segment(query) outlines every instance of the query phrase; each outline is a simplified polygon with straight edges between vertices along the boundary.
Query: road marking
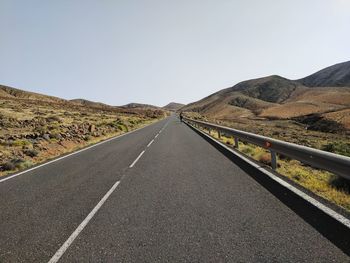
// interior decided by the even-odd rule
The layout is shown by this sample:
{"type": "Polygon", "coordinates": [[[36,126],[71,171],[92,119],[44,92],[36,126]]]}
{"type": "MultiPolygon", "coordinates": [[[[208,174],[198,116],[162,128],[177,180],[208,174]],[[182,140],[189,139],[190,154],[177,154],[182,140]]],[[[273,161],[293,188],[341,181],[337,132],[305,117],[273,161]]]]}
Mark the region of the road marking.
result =
{"type": "Polygon", "coordinates": [[[147,147],[149,147],[154,141],[154,139],[153,139],[148,143],[147,147]]]}
{"type": "Polygon", "coordinates": [[[170,121],[170,119],[162,128],[158,133],[158,134],[155,138],[166,128],[170,121]]]}
{"type": "Polygon", "coordinates": [[[226,145],[215,139],[191,125],[189,125],[210,139],[223,147],[228,150],[235,155],[256,168],[269,177],[278,183],[282,185],[291,191],[316,207],[333,218],[347,227],[350,228],[350,220],[317,200],[303,192],[277,176],[272,173],[261,166],[252,161],[240,153],[238,153],[226,145]]]}
{"type": "Polygon", "coordinates": [[[145,152],[145,151],[146,150],[142,151],[139,155],[129,167],[130,168],[132,168],[137,162],[145,152]]]}
{"type": "Polygon", "coordinates": [[[159,133],[160,133],[166,128],[169,123],[170,122],[167,122],[160,131],[159,133]]]}
{"type": "Polygon", "coordinates": [[[160,133],[156,134],[155,138],[156,138],[160,135],[158,134],[160,133]]]}
{"type": "Polygon", "coordinates": [[[57,251],[54,256],[50,259],[49,263],[55,263],[59,261],[59,260],[65,252],[70,246],[76,238],[89,222],[94,216],[117,187],[121,181],[117,181],[111,188],[98,203],[88,215],[82,222],[75,230],[65,242],[57,251]]]}
{"type": "Polygon", "coordinates": [[[154,124],[159,123],[157,122],[156,122],[134,130],[111,138],[106,140],[87,147],[83,149],[76,151],[58,158],[44,163],[26,170],[13,175],[7,177],[2,179],[0,179],[0,183],[4,182],[8,180],[18,176],[29,172],[58,161],[63,159],[74,155],[90,149],[94,147],[98,146],[105,143],[119,138],[130,134],[154,124]]]}
{"type": "MultiPolygon", "coordinates": [[[[59,261],[59,260],[66,251],[78,236],[85,227],[98,211],[109,197],[114,191],[117,187],[121,181],[117,181],[112,187],[104,196],[94,208],[83,221],[75,230],[50,260],[49,263],[55,263],[59,261]]],[[[139,129],[133,131],[105,141],[73,153],[66,156],[61,157],[57,159],[41,165],[20,173],[11,177],[17,176],[26,172],[36,169],[40,167],[59,160],[69,156],[88,149],[103,143],[122,136],[133,132],[139,130],[139,129]]],[[[129,167],[132,168],[137,162],[145,152],[144,149],[129,167]]],[[[162,130],[154,137],[157,138],[161,131],[165,128],[168,123],[162,128],[162,130]]],[[[152,139],[147,146],[148,147],[155,141],[152,139]]],[[[0,180],[0,182],[4,181],[11,178],[4,178],[6,179],[0,180]]],[[[139,128],[141,129],[145,127],[139,128]]]]}

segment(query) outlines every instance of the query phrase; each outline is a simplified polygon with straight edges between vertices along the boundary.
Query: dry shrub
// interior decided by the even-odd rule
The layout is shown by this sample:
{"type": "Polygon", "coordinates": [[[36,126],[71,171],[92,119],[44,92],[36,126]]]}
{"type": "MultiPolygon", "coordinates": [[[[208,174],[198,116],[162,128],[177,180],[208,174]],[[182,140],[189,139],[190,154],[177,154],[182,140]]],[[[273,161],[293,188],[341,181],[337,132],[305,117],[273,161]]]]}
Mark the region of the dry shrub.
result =
{"type": "Polygon", "coordinates": [[[258,156],[258,161],[266,165],[267,165],[271,166],[271,154],[269,153],[263,153],[258,156]]]}

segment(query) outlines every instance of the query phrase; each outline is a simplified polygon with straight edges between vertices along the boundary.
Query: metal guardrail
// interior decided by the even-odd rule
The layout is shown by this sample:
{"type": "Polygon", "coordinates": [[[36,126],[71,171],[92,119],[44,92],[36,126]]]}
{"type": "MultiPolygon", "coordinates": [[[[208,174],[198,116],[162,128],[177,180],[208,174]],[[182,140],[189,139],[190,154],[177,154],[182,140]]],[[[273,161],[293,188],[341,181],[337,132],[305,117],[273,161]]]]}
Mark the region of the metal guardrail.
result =
{"type": "Polygon", "coordinates": [[[247,142],[262,147],[269,150],[271,154],[271,167],[276,170],[277,166],[277,158],[276,153],[278,153],[293,159],[300,161],[313,167],[328,171],[350,180],[350,158],[348,157],[324,151],[279,140],[255,134],[218,125],[202,121],[195,120],[183,117],[183,120],[187,123],[196,127],[202,127],[208,129],[210,134],[210,130],[217,130],[220,139],[221,135],[233,136],[235,143],[234,147],[238,149],[239,147],[238,141],[247,142]]]}

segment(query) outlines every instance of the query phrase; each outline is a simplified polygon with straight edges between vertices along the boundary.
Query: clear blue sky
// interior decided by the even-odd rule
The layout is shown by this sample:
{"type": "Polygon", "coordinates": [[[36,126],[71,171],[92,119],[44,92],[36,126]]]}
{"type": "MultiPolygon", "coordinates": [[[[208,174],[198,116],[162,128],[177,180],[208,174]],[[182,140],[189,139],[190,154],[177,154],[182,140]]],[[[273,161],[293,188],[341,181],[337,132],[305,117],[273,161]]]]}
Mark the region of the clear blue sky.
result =
{"type": "Polygon", "coordinates": [[[350,60],[350,0],[171,0],[58,0],[54,1],[40,0],[0,0],[0,83],[23,89],[70,99],[83,98],[118,105],[134,102],[148,103],[162,106],[171,101],[189,103],[243,80],[269,75],[277,74],[293,79],[302,77],[324,67],[340,62],[350,60]]]}

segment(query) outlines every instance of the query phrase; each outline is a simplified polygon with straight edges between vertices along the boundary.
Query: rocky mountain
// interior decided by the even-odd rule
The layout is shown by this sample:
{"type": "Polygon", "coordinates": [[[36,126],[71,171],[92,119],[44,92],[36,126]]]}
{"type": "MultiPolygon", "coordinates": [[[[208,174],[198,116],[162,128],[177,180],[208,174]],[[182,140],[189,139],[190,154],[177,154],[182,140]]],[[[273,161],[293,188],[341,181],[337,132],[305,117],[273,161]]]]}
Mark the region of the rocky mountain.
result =
{"type": "Polygon", "coordinates": [[[131,103],[127,104],[120,107],[127,108],[129,108],[133,109],[131,108],[147,109],[160,109],[160,107],[148,104],[136,103],[131,103]]]}
{"type": "Polygon", "coordinates": [[[183,110],[188,111],[195,111],[213,117],[217,116],[231,118],[252,116],[261,113],[262,110],[269,108],[284,102],[296,91],[302,90],[307,88],[296,82],[277,76],[270,76],[264,78],[254,79],[241,82],[234,86],[215,93],[201,100],[183,107],[183,110]]]}
{"type": "Polygon", "coordinates": [[[83,99],[74,99],[69,101],[72,102],[78,105],[90,107],[101,108],[109,108],[114,107],[103,103],[91,101],[83,99]]]}
{"type": "Polygon", "coordinates": [[[229,88],[223,89],[196,102],[184,106],[182,110],[189,112],[195,112],[207,117],[214,119],[228,120],[251,119],[295,119],[304,116],[309,116],[316,115],[320,118],[325,118],[337,122],[350,130],[350,87],[347,86],[350,74],[350,62],[346,62],[322,70],[301,80],[294,81],[275,75],[241,82],[229,88]],[[329,84],[333,86],[325,86],[329,84]]]}
{"type": "Polygon", "coordinates": [[[339,63],[321,70],[311,75],[301,79],[296,80],[306,86],[311,87],[350,87],[350,61],[346,61],[348,62],[339,63]]]}
{"type": "Polygon", "coordinates": [[[172,111],[176,111],[178,110],[184,106],[186,105],[183,104],[174,102],[170,102],[170,103],[163,107],[162,108],[166,110],[172,111]]]}
{"type": "Polygon", "coordinates": [[[14,88],[8,86],[0,85],[0,97],[7,98],[21,99],[34,100],[38,100],[48,102],[66,102],[66,100],[59,98],[51,96],[41,94],[32,92],[30,92],[14,88]]]}
{"type": "Polygon", "coordinates": [[[149,111],[156,112],[164,111],[163,109],[152,105],[133,103],[128,104],[124,106],[113,106],[109,105],[99,102],[90,101],[85,99],[78,99],[68,100],[42,94],[27,91],[2,85],[0,85],[0,98],[8,99],[21,100],[44,103],[53,103],[72,108],[80,108],[88,110],[100,110],[112,112],[118,112],[139,114],[143,114],[147,109],[147,114],[150,115],[149,111]]]}

